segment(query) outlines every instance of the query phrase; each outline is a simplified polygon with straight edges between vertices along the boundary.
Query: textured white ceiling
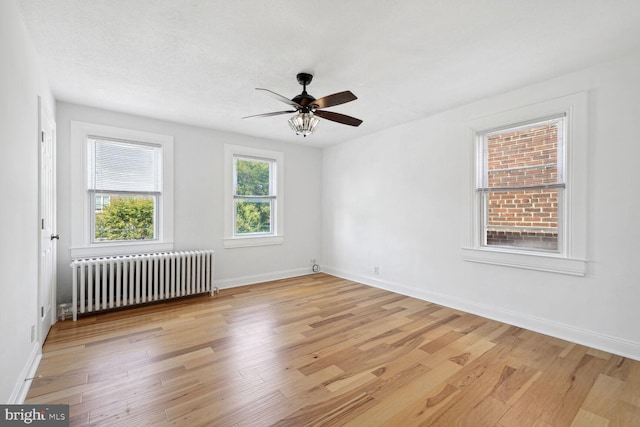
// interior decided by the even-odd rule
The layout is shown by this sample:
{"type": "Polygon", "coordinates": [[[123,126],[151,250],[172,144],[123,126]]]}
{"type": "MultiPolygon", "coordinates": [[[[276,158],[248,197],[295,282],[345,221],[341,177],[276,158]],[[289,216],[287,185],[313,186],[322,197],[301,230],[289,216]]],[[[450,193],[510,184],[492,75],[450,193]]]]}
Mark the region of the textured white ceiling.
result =
{"type": "Polygon", "coordinates": [[[500,92],[582,68],[625,53],[640,47],[640,0],[353,0],[349,1],[239,0],[17,0],[32,40],[43,61],[55,97],[61,100],[183,123],[273,139],[323,146],[358,137],[500,92]],[[243,116],[289,109],[285,105],[253,89],[265,87],[290,98],[302,91],[294,76],[301,70],[315,75],[307,91],[316,98],[349,89],[360,99],[329,109],[365,120],[358,129],[323,120],[312,137],[295,136],[282,116],[242,120],[243,116]]]}

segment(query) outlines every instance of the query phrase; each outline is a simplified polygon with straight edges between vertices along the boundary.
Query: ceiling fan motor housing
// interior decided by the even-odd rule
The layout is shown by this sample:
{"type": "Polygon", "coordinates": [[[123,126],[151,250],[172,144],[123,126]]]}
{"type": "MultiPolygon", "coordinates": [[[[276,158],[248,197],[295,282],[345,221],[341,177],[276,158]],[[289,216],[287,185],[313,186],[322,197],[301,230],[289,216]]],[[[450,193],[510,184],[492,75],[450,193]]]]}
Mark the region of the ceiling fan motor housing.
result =
{"type": "Polygon", "coordinates": [[[302,106],[302,108],[298,110],[303,113],[307,113],[313,110],[311,104],[317,99],[306,92],[306,86],[310,84],[313,78],[313,75],[306,73],[298,73],[296,77],[299,84],[303,85],[303,92],[292,99],[292,101],[302,106]]]}

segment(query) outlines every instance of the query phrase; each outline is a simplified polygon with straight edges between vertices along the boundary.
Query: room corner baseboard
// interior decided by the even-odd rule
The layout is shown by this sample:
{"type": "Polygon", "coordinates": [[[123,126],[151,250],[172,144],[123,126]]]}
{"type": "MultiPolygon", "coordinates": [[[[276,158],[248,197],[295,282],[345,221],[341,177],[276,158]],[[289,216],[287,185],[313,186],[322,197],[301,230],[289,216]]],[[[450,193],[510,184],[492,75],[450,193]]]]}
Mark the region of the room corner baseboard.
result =
{"type": "Polygon", "coordinates": [[[23,404],[25,400],[31,385],[32,379],[35,375],[42,357],[42,353],[40,343],[36,341],[32,347],[31,353],[15,383],[14,390],[8,402],[10,404],[23,404]]]}
{"type": "Polygon", "coordinates": [[[323,271],[328,274],[419,299],[513,325],[558,338],[640,361],[640,343],[638,343],[572,326],[500,308],[493,307],[480,303],[435,292],[421,290],[402,284],[386,281],[373,277],[355,274],[345,271],[324,266],[323,271]]]}
{"type": "Polygon", "coordinates": [[[224,289],[248,285],[270,281],[290,278],[312,274],[313,274],[310,267],[308,268],[303,268],[273,272],[262,274],[227,279],[217,280],[214,279],[214,285],[220,289],[224,289]]]}

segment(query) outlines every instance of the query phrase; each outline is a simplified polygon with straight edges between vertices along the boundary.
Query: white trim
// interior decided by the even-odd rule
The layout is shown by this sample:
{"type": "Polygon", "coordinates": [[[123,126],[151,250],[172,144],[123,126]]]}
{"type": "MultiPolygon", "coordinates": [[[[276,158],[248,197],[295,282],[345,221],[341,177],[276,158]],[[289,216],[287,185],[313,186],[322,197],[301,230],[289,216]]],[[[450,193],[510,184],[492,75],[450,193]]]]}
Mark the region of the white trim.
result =
{"type": "Polygon", "coordinates": [[[215,281],[214,285],[220,289],[225,289],[248,285],[265,282],[290,278],[308,275],[315,274],[310,268],[300,268],[296,269],[279,271],[256,275],[253,275],[215,281]]]}
{"type": "Polygon", "coordinates": [[[35,339],[29,357],[20,374],[14,387],[14,389],[7,403],[10,404],[23,404],[30,388],[32,381],[30,378],[34,377],[42,357],[42,351],[41,343],[35,339]]]}
{"type": "Polygon", "coordinates": [[[71,150],[71,242],[71,258],[164,251],[173,249],[174,217],[174,198],[173,137],[171,136],[71,120],[70,146],[71,150]],[[162,166],[163,170],[162,195],[158,212],[158,239],[150,242],[125,242],[91,243],[90,216],[87,182],[86,141],[89,136],[97,136],[162,145],[162,166]]]}
{"type": "Polygon", "coordinates": [[[473,262],[496,265],[550,272],[579,276],[584,276],[586,273],[587,262],[584,260],[568,258],[557,255],[549,255],[538,253],[523,252],[519,253],[514,251],[489,248],[462,248],[463,254],[463,260],[473,262]]]}
{"type": "Polygon", "coordinates": [[[588,122],[588,95],[585,91],[538,103],[512,108],[501,112],[472,120],[468,124],[470,137],[472,144],[470,151],[470,170],[475,172],[469,174],[468,216],[465,225],[464,240],[462,244],[464,260],[474,262],[582,276],[586,275],[587,263],[586,259],[587,251],[587,182],[588,122]],[[480,237],[482,220],[480,211],[481,197],[476,190],[477,168],[477,135],[492,129],[529,121],[533,119],[553,116],[565,112],[567,119],[566,127],[567,137],[565,143],[565,181],[567,185],[564,194],[566,201],[561,211],[564,236],[560,255],[541,252],[488,248],[481,245],[480,237]]]}
{"type": "Polygon", "coordinates": [[[174,241],[161,243],[155,242],[136,243],[136,242],[104,243],[97,245],[93,245],[90,247],[74,247],[70,248],[71,254],[71,258],[85,258],[100,257],[118,255],[128,255],[146,253],[168,252],[174,250],[174,241]]]}
{"type": "Polygon", "coordinates": [[[523,315],[522,313],[498,308],[462,298],[457,298],[435,292],[421,290],[402,284],[390,282],[367,276],[354,274],[341,270],[323,266],[323,272],[335,276],[422,300],[487,318],[558,338],[640,361],[640,344],[613,336],[601,334],[561,323],[533,316],[523,315]]]}
{"type": "Polygon", "coordinates": [[[284,244],[284,153],[250,147],[225,144],[224,153],[224,248],[235,248],[284,244]],[[273,229],[273,233],[260,234],[243,236],[236,236],[234,232],[233,203],[234,169],[233,171],[234,156],[250,157],[274,161],[275,176],[275,211],[273,229]]]}
{"type": "Polygon", "coordinates": [[[284,243],[284,236],[279,236],[267,235],[269,236],[250,237],[246,237],[224,238],[224,247],[227,248],[252,247],[259,246],[276,245],[284,243]]]}

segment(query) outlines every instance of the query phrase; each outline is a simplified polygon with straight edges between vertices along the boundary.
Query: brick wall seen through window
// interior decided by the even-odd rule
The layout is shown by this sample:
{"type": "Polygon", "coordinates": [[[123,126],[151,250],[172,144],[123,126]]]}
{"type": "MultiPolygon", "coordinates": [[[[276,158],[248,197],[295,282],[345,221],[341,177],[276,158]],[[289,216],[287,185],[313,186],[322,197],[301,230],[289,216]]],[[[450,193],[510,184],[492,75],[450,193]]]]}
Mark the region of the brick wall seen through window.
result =
{"type": "Polygon", "coordinates": [[[559,144],[563,140],[557,136],[562,129],[561,122],[557,119],[518,128],[490,133],[485,136],[486,163],[485,216],[485,245],[490,246],[503,246],[552,251],[558,251],[558,232],[559,200],[563,186],[559,158],[559,144]]]}

